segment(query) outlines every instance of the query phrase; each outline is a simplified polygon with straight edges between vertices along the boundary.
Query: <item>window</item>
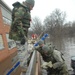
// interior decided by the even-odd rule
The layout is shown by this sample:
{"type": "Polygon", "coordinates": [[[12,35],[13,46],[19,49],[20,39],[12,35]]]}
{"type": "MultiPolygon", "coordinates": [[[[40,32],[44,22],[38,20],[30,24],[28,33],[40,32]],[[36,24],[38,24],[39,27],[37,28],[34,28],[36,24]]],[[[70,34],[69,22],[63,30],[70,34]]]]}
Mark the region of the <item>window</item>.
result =
{"type": "Polygon", "coordinates": [[[14,40],[9,39],[9,34],[6,34],[7,41],[8,43],[9,49],[16,47],[16,44],[14,40]]]}
{"type": "Polygon", "coordinates": [[[3,18],[3,22],[6,24],[12,25],[11,24],[11,19],[12,21],[11,15],[11,11],[7,10],[4,6],[1,5],[1,9],[3,18]]]}
{"type": "Polygon", "coordinates": [[[11,25],[11,21],[5,17],[3,17],[3,21],[6,25],[7,24],[11,25]]]}
{"type": "Polygon", "coordinates": [[[0,35],[0,50],[4,48],[3,42],[2,35],[0,35]]]}

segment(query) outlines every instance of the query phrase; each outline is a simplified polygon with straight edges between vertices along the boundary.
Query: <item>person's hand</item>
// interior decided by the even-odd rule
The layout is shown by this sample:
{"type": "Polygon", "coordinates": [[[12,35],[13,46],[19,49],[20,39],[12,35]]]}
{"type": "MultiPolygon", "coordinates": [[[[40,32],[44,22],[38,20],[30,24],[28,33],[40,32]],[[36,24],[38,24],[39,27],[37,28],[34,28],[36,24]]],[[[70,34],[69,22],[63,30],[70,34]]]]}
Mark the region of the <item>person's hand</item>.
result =
{"type": "Polygon", "coordinates": [[[33,50],[35,50],[34,46],[32,49],[33,50]]]}
{"type": "Polygon", "coordinates": [[[39,47],[40,46],[35,46],[34,45],[33,50],[37,50],[39,47]]]}

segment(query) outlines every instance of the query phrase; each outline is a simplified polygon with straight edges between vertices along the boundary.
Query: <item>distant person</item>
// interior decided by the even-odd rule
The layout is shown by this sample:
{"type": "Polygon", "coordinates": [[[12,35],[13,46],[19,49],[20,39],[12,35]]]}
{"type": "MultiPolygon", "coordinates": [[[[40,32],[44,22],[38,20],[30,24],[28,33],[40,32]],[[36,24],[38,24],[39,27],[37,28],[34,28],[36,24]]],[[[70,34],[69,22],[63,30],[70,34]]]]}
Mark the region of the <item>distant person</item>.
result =
{"type": "Polygon", "coordinates": [[[35,47],[35,51],[36,49],[41,55],[45,63],[45,65],[44,63],[41,67],[46,69],[47,73],[47,75],[69,75],[68,72],[68,70],[63,57],[62,56],[61,51],[60,53],[57,49],[56,51],[55,48],[50,45],[52,44],[44,44],[44,41],[40,40],[38,41],[39,47],[35,47]]]}
{"type": "Polygon", "coordinates": [[[37,37],[37,34],[32,34],[32,39],[35,39],[33,40],[37,39],[38,35],[37,37]]]}

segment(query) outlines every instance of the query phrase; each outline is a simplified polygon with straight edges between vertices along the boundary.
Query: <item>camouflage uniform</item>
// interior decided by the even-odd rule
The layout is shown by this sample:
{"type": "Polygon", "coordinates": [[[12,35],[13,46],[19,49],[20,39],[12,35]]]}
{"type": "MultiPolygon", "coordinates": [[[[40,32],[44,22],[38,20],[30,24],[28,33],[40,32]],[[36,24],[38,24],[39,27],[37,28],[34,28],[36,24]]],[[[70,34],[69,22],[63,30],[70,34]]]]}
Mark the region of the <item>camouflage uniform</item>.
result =
{"type": "Polygon", "coordinates": [[[23,5],[18,2],[17,2],[13,4],[14,7],[12,11],[12,22],[9,34],[9,38],[12,39],[16,41],[21,41],[21,40],[25,35],[27,38],[28,28],[30,27],[30,23],[31,19],[30,12],[29,8],[23,5]]]}
{"type": "Polygon", "coordinates": [[[27,41],[26,43],[27,37],[28,29],[30,26],[31,17],[30,12],[31,8],[35,7],[34,6],[34,0],[24,0],[26,1],[22,3],[24,4],[18,3],[20,2],[15,2],[13,5],[14,7],[12,11],[12,22],[9,34],[9,38],[14,40],[16,43],[16,44],[18,51],[18,57],[20,62],[20,66],[25,68],[24,64],[25,66],[25,60],[24,62],[25,58],[25,54],[23,54],[27,51],[25,51],[27,48],[27,41]]]}
{"type": "Polygon", "coordinates": [[[39,46],[40,46],[41,47],[34,48],[38,51],[39,51],[42,56],[42,57],[45,62],[49,62],[50,60],[52,63],[53,67],[51,68],[47,66],[47,70],[46,68],[47,72],[47,75],[69,75],[68,72],[68,70],[64,60],[60,52],[56,50],[54,50],[52,46],[47,44],[46,45],[42,42],[42,40],[40,44],[39,42],[39,46]],[[45,45],[41,46],[40,45],[43,44],[45,45]]]}

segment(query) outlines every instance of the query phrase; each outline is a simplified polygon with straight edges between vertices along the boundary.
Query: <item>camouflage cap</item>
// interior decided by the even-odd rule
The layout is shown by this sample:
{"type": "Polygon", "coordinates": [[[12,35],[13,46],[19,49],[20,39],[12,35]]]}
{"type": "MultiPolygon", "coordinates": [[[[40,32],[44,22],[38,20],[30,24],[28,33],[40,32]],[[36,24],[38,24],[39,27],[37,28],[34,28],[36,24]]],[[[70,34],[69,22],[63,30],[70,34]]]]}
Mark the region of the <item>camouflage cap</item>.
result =
{"type": "Polygon", "coordinates": [[[52,53],[53,51],[54,50],[50,49],[48,45],[44,45],[42,48],[43,51],[45,52],[52,53]]]}
{"type": "Polygon", "coordinates": [[[33,7],[35,3],[35,1],[33,0],[27,0],[24,2],[26,2],[32,5],[33,7]]]}
{"type": "Polygon", "coordinates": [[[46,45],[45,44],[42,48],[43,51],[49,51],[49,47],[46,45]]]}
{"type": "Polygon", "coordinates": [[[39,40],[38,43],[38,45],[40,45],[44,44],[44,41],[43,40],[39,40]]]}

